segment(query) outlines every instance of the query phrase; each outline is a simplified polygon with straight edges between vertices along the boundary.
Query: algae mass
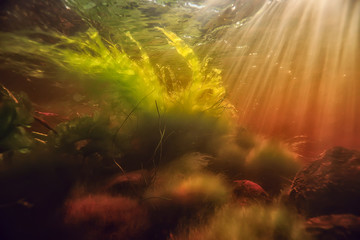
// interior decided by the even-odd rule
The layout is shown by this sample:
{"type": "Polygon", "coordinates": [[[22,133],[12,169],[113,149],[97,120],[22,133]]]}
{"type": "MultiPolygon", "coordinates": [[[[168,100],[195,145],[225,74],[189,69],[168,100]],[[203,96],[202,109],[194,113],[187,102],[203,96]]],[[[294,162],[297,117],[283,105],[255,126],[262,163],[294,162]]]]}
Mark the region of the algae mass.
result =
{"type": "Polygon", "coordinates": [[[178,103],[182,109],[192,111],[210,111],[221,108],[224,104],[225,91],[221,84],[220,69],[207,69],[207,60],[200,62],[190,47],[174,34],[158,27],[168,38],[170,43],[185,60],[191,71],[192,78],[187,86],[183,87],[178,84],[175,79],[166,80],[161,73],[172,70],[163,66],[158,67],[158,75],[150,62],[148,55],[142,49],[139,43],[129,33],[125,34],[137,45],[140,52],[140,59],[133,60],[117,46],[101,38],[95,29],[91,28],[86,32],[70,37],[53,32],[31,32],[27,35],[37,35],[37,39],[32,39],[28,36],[17,35],[10,33],[1,33],[1,44],[8,47],[1,52],[3,57],[15,56],[21,57],[21,61],[13,59],[5,63],[22,71],[25,75],[37,77],[66,78],[76,81],[82,80],[87,85],[105,86],[103,90],[107,92],[106,85],[111,85],[113,93],[125,108],[130,108],[140,104],[152,111],[151,107],[156,101],[161,109],[170,109],[178,103]],[[44,38],[51,39],[52,43],[48,43],[44,38]],[[23,59],[30,59],[25,63],[23,59]]]}
{"type": "MultiPolygon", "coordinates": [[[[31,99],[36,95],[18,92],[9,79],[1,80],[0,117],[0,239],[147,239],[249,239],[254,240],[269,239],[313,239],[305,229],[304,219],[287,200],[287,192],[296,173],[302,164],[288,144],[253,134],[237,122],[238,112],[228,98],[223,81],[222,71],[216,64],[216,54],[210,50],[211,40],[219,31],[245,23],[260,9],[264,1],[225,1],[221,3],[211,1],[210,7],[203,7],[203,1],[105,1],[70,0],[57,2],[55,11],[51,6],[53,1],[23,3],[17,1],[12,10],[25,18],[35,15],[34,26],[15,26],[0,32],[0,71],[21,84],[39,85],[46,90],[54,87],[65,95],[39,101],[31,99]],[[190,16],[196,11],[222,16],[206,24],[203,18],[190,16]],[[187,26],[190,36],[174,33],[181,27],[187,26]],[[245,9],[238,14],[232,13],[235,2],[245,9]],[[36,13],[34,7],[45,7],[36,13]],[[53,26],[46,23],[48,18],[53,22],[53,26]],[[207,40],[199,44],[200,38],[207,40]]],[[[8,10],[2,19],[11,19],[8,10]]]]}

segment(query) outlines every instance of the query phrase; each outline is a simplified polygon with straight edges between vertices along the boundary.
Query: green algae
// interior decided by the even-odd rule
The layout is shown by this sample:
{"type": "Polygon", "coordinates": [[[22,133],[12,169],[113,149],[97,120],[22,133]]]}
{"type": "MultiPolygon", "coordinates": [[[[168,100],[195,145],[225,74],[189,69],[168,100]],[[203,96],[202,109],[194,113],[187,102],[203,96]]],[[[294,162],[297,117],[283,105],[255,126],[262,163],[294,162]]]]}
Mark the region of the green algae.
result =
{"type": "MultiPolygon", "coordinates": [[[[109,84],[109,88],[103,91],[111,90],[113,97],[120,99],[124,107],[130,108],[140,104],[154,112],[155,102],[162,109],[168,109],[176,106],[191,111],[218,111],[219,107],[225,107],[224,101],[225,91],[221,83],[221,71],[217,69],[208,69],[207,65],[208,59],[200,61],[190,47],[172,32],[159,28],[157,29],[163,32],[168,39],[170,43],[185,60],[192,73],[192,78],[187,86],[183,87],[170,88],[169,86],[175,86],[176,82],[164,84],[164,80],[151,63],[149,57],[138,42],[133,38],[129,32],[125,34],[131,41],[135,43],[140,53],[140,59],[133,59],[117,45],[101,37],[95,29],[89,28],[86,32],[71,36],[67,36],[53,32],[44,32],[38,31],[30,34],[22,33],[17,34],[11,33],[0,33],[0,44],[8,46],[1,51],[2,58],[7,60],[6,65],[16,68],[25,75],[64,79],[70,79],[74,81],[83,81],[82,84],[90,88],[93,83],[96,87],[100,83],[109,84]],[[35,34],[40,35],[40,38],[31,38],[35,34]],[[33,58],[31,62],[22,60],[33,58]]],[[[159,66],[160,71],[164,71],[165,66],[159,66]]]]}

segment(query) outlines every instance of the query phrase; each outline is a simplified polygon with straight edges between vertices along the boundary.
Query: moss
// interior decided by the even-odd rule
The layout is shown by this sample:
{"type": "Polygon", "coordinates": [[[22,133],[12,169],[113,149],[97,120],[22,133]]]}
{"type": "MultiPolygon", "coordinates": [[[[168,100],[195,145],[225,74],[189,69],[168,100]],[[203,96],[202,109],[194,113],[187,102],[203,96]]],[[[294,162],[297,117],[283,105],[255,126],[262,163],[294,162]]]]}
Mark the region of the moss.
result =
{"type": "Polygon", "coordinates": [[[267,190],[269,193],[276,194],[280,193],[280,190],[285,187],[290,185],[292,179],[300,168],[300,162],[297,160],[295,155],[288,150],[286,146],[278,142],[270,141],[265,141],[262,143],[257,145],[248,156],[246,163],[246,168],[248,172],[248,176],[267,190]]]}
{"type": "Polygon", "coordinates": [[[176,235],[170,239],[179,240],[186,239],[190,240],[195,239],[199,240],[232,239],[273,240],[287,239],[300,240],[311,239],[305,231],[303,221],[297,214],[291,212],[281,207],[270,206],[267,207],[254,205],[249,207],[241,207],[229,205],[218,210],[208,223],[197,227],[191,227],[178,235],[176,235]]]}

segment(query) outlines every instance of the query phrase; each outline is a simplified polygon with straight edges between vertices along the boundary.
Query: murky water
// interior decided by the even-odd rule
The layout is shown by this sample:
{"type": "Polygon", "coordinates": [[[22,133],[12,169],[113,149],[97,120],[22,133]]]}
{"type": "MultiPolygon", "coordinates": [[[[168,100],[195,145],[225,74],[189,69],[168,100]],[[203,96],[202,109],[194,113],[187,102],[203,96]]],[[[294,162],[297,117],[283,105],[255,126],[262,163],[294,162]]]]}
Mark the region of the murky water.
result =
{"type": "MultiPolygon", "coordinates": [[[[176,66],[174,72],[180,83],[187,84],[190,74],[186,64],[167,43],[155,27],[160,26],[172,31],[192,46],[201,57],[211,56],[213,66],[223,69],[223,80],[230,98],[237,108],[240,124],[249,128],[258,133],[293,141],[305,141],[310,148],[321,149],[335,145],[341,145],[352,148],[359,148],[360,118],[359,102],[360,74],[358,68],[360,45],[360,2],[351,0],[315,1],[306,0],[268,1],[150,1],[108,1],[68,0],[63,11],[68,14],[68,20],[61,16],[46,22],[46,13],[51,7],[34,10],[30,5],[34,3],[3,4],[3,19],[5,30],[20,29],[24,30],[36,27],[57,28],[64,31],[77,31],[88,22],[96,27],[105,38],[115,42],[121,42],[126,51],[136,57],[136,47],[124,34],[129,31],[148,53],[153,64],[176,66]],[[63,25],[54,22],[62,19],[63,25]],[[77,14],[83,18],[82,23],[77,14]]],[[[19,80],[18,84],[6,79],[2,80],[17,89],[21,89],[20,84],[28,88],[36,88],[36,93],[29,93],[36,102],[41,102],[50,90],[61,98],[65,94],[71,98],[75,90],[69,90],[69,86],[54,87],[46,82],[33,81],[29,77],[27,81],[19,80]]]]}
{"type": "Polygon", "coordinates": [[[62,0],[9,0],[0,2],[0,189],[0,239],[129,239],[184,240],[195,239],[308,240],[348,236],[352,239],[359,239],[359,152],[345,148],[360,149],[360,0],[62,0]],[[331,149],[321,156],[317,153],[336,145],[344,146],[331,149]]]}

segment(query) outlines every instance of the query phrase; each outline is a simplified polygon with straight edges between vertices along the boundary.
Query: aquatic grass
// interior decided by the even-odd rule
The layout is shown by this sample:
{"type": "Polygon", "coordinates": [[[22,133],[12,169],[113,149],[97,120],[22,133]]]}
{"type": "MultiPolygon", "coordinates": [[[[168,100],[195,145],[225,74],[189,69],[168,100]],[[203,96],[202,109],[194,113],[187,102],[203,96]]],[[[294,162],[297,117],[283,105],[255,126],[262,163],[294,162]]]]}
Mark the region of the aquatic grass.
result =
{"type": "Polygon", "coordinates": [[[247,157],[246,162],[246,168],[248,177],[261,185],[267,191],[272,194],[279,194],[282,189],[287,186],[291,185],[292,179],[301,166],[300,162],[297,160],[295,154],[290,151],[285,144],[280,143],[275,141],[263,141],[262,143],[258,143],[252,150],[247,157]]]}
{"type": "Polygon", "coordinates": [[[0,153],[17,151],[22,152],[28,152],[34,143],[35,139],[32,139],[31,135],[26,131],[26,128],[29,128],[32,123],[34,119],[32,115],[33,113],[33,109],[31,103],[25,94],[14,94],[9,91],[6,87],[0,84],[0,153]]]}
{"type": "Polygon", "coordinates": [[[109,120],[99,117],[84,117],[80,118],[76,118],[66,122],[60,123],[56,128],[56,134],[53,130],[49,135],[48,139],[48,145],[53,148],[57,151],[66,152],[72,154],[81,153],[86,156],[95,153],[100,153],[103,155],[109,154],[111,152],[112,140],[113,131],[109,125],[109,120]]]}
{"type": "MultiPolygon", "coordinates": [[[[110,95],[122,100],[122,104],[127,107],[134,107],[141,101],[141,105],[151,111],[155,110],[155,100],[161,110],[174,108],[186,112],[206,112],[219,116],[231,105],[225,102],[225,90],[221,83],[221,71],[215,68],[209,69],[208,64],[209,59],[199,60],[192,49],[181,39],[176,34],[161,28],[156,28],[167,37],[169,42],[186,61],[192,73],[192,78],[186,87],[179,86],[176,82],[176,77],[172,78],[173,83],[164,84],[163,74],[157,74],[154,67],[151,63],[149,57],[140,44],[132,36],[129,32],[125,34],[137,47],[140,53],[140,59],[136,60],[127,55],[119,46],[101,37],[94,28],[90,28],[85,32],[72,36],[67,36],[54,32],[45,32],[38,30],[31,32],[7,33],[0,33],[0,44],[7,47],[0,51],[1,59],[5,62],[5,66],[14,68],[26,75],[40,78],[45,77],[56,79],[68,79],[75,82],[80,80],[84,86],[95,92],[112,90],[110,95]],[[146,99],[141,100],[145,95],[146,99]]],[[[160,72],[165,70],[163,66],[159,66],[160,72]]]]}
{"type": "Polygon", "coordinates": [[[62,153],[86,155],[96,153],[106,158],[121,154],[118,164],[126,170],[135,170],[142,167],[152,168],[170,161],[184,154],[195,151],[210,153],[212,139],[218,138],[229,133],[231,126],[228,116],[232,109],[230,104],[225,101],[225,90],[221,83],[221,70],[208,67],[209,58],[200,61],[192,49],[174,33],[161,28],[157,28],[184,59],[192,73],[187,85],[178,85],[176,74],[171,74],[170,82],[165,82],[164,71],[173,72],[170,66],[153,65],[149,56],[138,41],[129,32],[124,33],[137,50],[136,57],[131,57],[117,44],[103,38],[95,29],[90,27],[87,31],[70,36],[55,32],[45,32],[41,30],[12,33],[0,33],[0,43],[7,47],[0,50],[0,59],[14,69],[19,69],[24,75],[47,79],[51,81],[63,81],[65,86],[74,83],[89,92],[84,93],[92,103],[99,103],[98,112],[91,117],[83,116],[61,124],[55,128],[58,134],[51,133],[44,141],[62,153]],[[102,115],[106,121],[99,120],[95,115],[102,115]]]}
{"type": "Polygon", "coordinates": [[[185,60],[192,73],[192,78],[184,89],[179,89],[174,93],[172,94],[176,96],[176,100],[187,106],[187,105],[192,105],[192,111],[211,111],[218,113],[230,107],[230,104],[226,103],[225,98],[226,94],[225,89],[222,84],[221,70],[215,68],[209,69],[208,64],[211,59],[206,58],[202,61],[199,60],[192,48],[187,45],[184,41],[175,34],[162,28],[157,27],[156,29],[162,32],[167,37],[168,41],[185,60]]]}
{"type": "Polygon", "coordinates": [[[234,239],[245,240],[249,239],[254,240],[277,240],[281,239],[304,240],[312,239],[306,232],[304,226],[304,220],[294,213],[280,206],[266,206],[254,205],[246,207],[236,206],[229,204],[217,210],[217,212],[208,220],[204,220],[204,223],[180,230],[178,234],[172,235],[171,240],[206,240],[229,239],[234,239]]]}
{"type": "MultiPolygon", "coordinates": [[[[230,197],[230,188],[225,180],[221,175],[217,175],[210,172],[206,168],[211,156],[195,152],[191,153],[188,153],[168,163],[164,164],[158,169],[157,174],[154,178],[152,185],[145,194],[145,198],[160,197],[164,199],[170,199],[174,205],[186,205],[189,207],[204,208],[218,206],[226,203],[230,197]],[[202,207],[201,204],[205,204],[202,207]]],[[[156,200],[152,202],[155,204],[159,201],[156,200]]]]}
{"type": "MultiPolygon", "coordinates": [[[[146,95],[150,93],[153,97],[149,96],[143,104],[149,103],[153,104],[154,100],[161,101],[160,93],[162,92],[160,84],[146,54],[142,51],[142,58],[140,62],[133,60],[116,45],[102,39],[94,28],[89,28],[86,32],[73,36],[67,36],[54,32],[44,32],[37,30],[33,34],[21,33],[16,34],[12,33],[0,33],[0,43],[7,48],[2,50],[1,54],[6,64],[22,71],[24,75],[28,75],[38,77],[49,77],[57,79],[70,79],[70,81],[77,81],[82,80],[84,85],[90,88],[93,83],[95,87],[94,91],[104,90],[105,92],[110,89],[98,89],[99,85],[104,88],[107,86],[98,83],[104,83],[111,84],[112,94],[121,99],[123,104],[127,107],[134,106],[146,95]],[[27,61],[18,60],[17,56],[25,57],[31,59],[31,62],[27,61]],[[39,35],[41,38],[33,38],[34,34],[39,35]],[[43,39],[51,40],[51,42],[43,39]]],[[[129,33],[128,35],[136,43],[129,33]]]]}
{"type": "MultiPolygon", "coordinates": [[[[176,84],[176,76],[171,77],[171,84],[166,84],[163,76],[165,69],[171,73],[171,68],[160,66],[160,75],[139,42],[134,39],[130,33],[125,34],[136,46],[140,54],[137,59],[131,57],[119,46],[101,37],[95,29],[90,28],[85,32],[72,36],[67,36],[53,32],[36,31],[25,33],[0,33],[0,43],[7,47],[0,50],[0,58],[6,65],[19,70],[25,75],[77,83],[95,92],[102,92],[95,101],[102,102],[101,111],[89,117],[82,116],[60,124],[48,135],[45,156],[35,162],[37,156],[33,155],[35,165],[45,163],[51,167],[56,164],[64,164],[64,173],[71,172],[69,187],[78,179],[89,185],[97,185],[110,175],[118,173],[118,166],[122,172],[150,168],[155,174],[141,201],[149,209],[154,225],[167,233],[189,220],[194,221],[209,217],[209,221],[202,227],[190,227],[186,239],[303,239],[301,225],[294,216],[281,209],[224,207],[231,199],[231,189],[225,177],[210,171],[208,164],[212,164],[221,170],[235,169],[231,174],[235,176],[244,169],[244,158],[257,143],[248,135],[240,132],[231,137],[233,122],[226,117],[232,113],[232,106],[225,101],[226,94],[221,82],[221,70],[208,67],[209,59],[200,60],[189,46],[175,34],[164,29],[156,28],[165,35],[169,42],[185,60],[192,74],[186,86],[176,84]],[[106,166],[110,161],[111,167],[106,166]]],[[[104,196],[98,196],[103,203],[94,205],[93,201],[87,198],[73,201],[74,205],[83,204],[93,207],[102,207],[107,211],[115,211],[113,228],[124,220],[115,213],[123,211],[114,204],[121,198],[104,196]]],[[[256,170],[266,169],[266,157],[271,156],[270,163],[283,155],[277,152],[274,158],[271,150],[256,152],[256,148],[247,169],[253,165],[256,170]]],[[[104,217],[103,212],[95,210],[84,215],[85,223],[88,216],[104,217]]],[[[46,169],[34,173],[48,177],[46,169]]],[[[66,183],[63,197],[69,191],[66,183]]],[[[284,165],[288,159],[284,157],[280,159],[284,165]]],[[[56,178],[53,185],[57,185],[55,181],[63,181],[62,178],[56,178]]],[[[129,202],[136,207],[139,201],[129,202]]]]}

